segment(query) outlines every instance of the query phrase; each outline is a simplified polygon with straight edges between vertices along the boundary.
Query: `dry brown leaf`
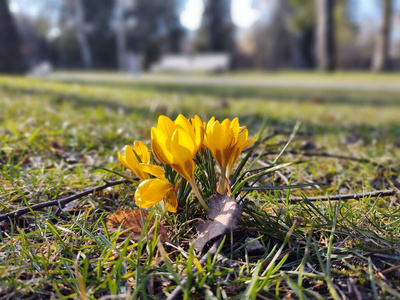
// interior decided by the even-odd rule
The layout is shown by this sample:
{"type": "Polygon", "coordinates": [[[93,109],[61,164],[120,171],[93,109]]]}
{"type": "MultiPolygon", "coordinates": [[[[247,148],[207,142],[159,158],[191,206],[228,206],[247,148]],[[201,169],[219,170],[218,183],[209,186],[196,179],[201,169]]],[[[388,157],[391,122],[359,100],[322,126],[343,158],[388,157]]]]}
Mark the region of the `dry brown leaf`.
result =
{"type": "Polygon", "coordinates": [[[215,195],[210,198],[209,203],[209,211],[208,215],[212,221],[204,221],[197,228],[199,235],[194,241],[194,248],[199,251],[202,251],[203,247],[212,239],[218,236],[225,234],[229,231],[235,229],[241,216],[242,210],[242,206],[237,204],[236,199],[227,195],[215,195]]]}
{"type": "MultiPolygon", "coordinates": [[[[145,210],[119,210],[107,216],[106,221],[106,225],[109,231],[114,231],[121,227],[122,232],[123,230],[130,229],[122,234],[121,233],[122,238],[131,235],[131,239],[135,241],[139,241],[145,223],[146,223],[149,213],[145,210]]],[[[168,241],[167,230],[160,223],[158,226],[158,233],[160,237],[160,241],[164,242],[168,241]]],[[[155,228],[154,224],[156,219],[152,218],[149,223],[147,229],[148,233],[147,235],[152,239],[155,228]]]]}

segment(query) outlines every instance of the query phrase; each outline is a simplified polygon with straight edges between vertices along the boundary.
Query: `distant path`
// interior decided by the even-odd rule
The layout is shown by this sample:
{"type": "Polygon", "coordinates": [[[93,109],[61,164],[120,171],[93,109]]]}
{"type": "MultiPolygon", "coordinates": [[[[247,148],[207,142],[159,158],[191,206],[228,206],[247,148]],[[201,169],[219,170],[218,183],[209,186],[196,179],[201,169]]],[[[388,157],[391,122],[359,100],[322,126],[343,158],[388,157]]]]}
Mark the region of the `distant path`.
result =
{"type": "Polygon", "coordinates": [[[329,75],[308,74],[304,76],[300,74],[280,75],[275,76],[271,74],[265,75],[242,75],[209,75],[211,76],[180,74],[167,75],[147,74],[137,76],[133,76],[126,74],[110,73],[112,74],[104,73],[64,72],[58,72],[53,74],[48,78],[52,79],[66,81],[106,82],[125,83],[170,84],[178,85],[232,87],[256,87],[275,88],[316,89],[339,90],[400,92],[400,76],[388,76],[387,80],[379,75],[375,79],[373,76],[364,78],[355,76],[354,80],[348,75],[344,75],[342,79],[339,74],[330,78],[329,75]]]}

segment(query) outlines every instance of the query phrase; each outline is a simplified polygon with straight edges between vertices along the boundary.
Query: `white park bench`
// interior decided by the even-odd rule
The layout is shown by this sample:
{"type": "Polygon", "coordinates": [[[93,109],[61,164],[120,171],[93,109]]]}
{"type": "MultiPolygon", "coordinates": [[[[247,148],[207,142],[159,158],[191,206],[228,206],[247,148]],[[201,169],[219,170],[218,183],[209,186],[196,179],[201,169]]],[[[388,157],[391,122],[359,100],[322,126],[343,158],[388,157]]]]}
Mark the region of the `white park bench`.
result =
{"type": "Polygon", "coordinates": [[[223,72],[229,69],[230,56],[226,53],[209,53],[205,54],[183,55],[166,55],[162,57],[159,61],[152,66],[152,71],[157,72],[223,72]]]}

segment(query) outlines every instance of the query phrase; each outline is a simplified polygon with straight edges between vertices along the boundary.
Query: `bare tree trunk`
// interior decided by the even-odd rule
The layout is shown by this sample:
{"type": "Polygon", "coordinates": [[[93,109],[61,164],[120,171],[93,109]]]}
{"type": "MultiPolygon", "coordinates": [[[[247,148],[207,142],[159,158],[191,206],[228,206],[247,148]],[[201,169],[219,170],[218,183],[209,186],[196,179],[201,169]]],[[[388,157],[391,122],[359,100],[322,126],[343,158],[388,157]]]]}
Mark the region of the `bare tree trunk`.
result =
{"type": "Polygon", "coordinates": [[[82,0],[74,0],[75,20],[75,31],[81,54],[83,64],[85,69],[89,69],[92,68],[92,57],[91,53],[90,48],[86,34],[84,9],[83,5],[82,0]]]}
{"type": "Polygon", "coordinates": [[[331,71],[335,69],[335,40],[334,33],[335,35],[334,16],[333,12],[335,0],[316,0],[316,16],[317,20],[316,29],[316,50],[317,66],[318,70],[323,71],[331,71]]]}
{"type": "Polygon", "coordinates": [[[0,73],[22,73],[26,70],[26,66],[21,52],[21,44],[18,33],[17,29],[14,23],[9,9],[7,0],[0,0],[0,73]]]}
{"type": "Polygon", "coordinates": [[[383,8],[382,17],[379,31],[377,37],[373,57],[372,66],[372,70],[377,72],[387,70],[388,66],[389,50],[389,43],[391,27],[391,21],[392,9],[393,9],[391,0],[382,0],[383,8]]]}
{"type": "Polygon", "coordinates": [[[234,27],[231,18],[230,12],[231,0],[204,0],[205,9],[203,13],[201,26],[197,34],[201,41],[200,46],[201,50],[204,50],[212,52],[231,52],[233,43],[233,33],[234,27]]]}
{"type": "Polygon", "coordinates": [[[124,4],[122,0],[115,0],[116,22],[116,33],[117,53],[117,57],[118,67],[120,71],[122,71],[126,70],[127,66],[126,67],[127,57],[127,48],[126,35],[124,15],[124,4]]]}

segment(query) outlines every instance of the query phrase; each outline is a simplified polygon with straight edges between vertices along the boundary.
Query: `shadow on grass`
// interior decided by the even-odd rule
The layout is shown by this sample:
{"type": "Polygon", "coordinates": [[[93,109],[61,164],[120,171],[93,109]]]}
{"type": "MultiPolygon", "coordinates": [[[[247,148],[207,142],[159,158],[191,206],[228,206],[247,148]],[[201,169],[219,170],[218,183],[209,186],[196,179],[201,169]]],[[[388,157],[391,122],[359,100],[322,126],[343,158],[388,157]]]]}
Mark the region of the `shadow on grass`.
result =
{"type": "Polygon", "coordinates": [[[377,106],[381,107],[386,106],[400,107],[400,95],[398,92],[384,91],[357,91],[345,90],[341,91],[329,89],[276,88],[266,87],[220,86],[215,86],[199,84],[192,84],[188,83],[182,84],[151,82],[152,83],[140,82],[126,82],[88,81],[63,80],[60,82],[92,86],[106,86],[110,88],[149,89],[159,92],[170,93],[182,93],[204,95],[225,98],[229,97],[248,100],[264,98],[290,102],[296,101],[301,102],[308,102],[320,104],[337,104],[357,106],[362,105],[377,106]]]}
{"type": "MultiPolygon", "coordinates": [[[[156,119],[159,114],[167,114],[172,118],[176,117],[179,113],[189,116],[198,112],[192,110],[194,108],[182,107],[171,109],[161,105],[152,111],[147,107],[138,107],[139,101],[133,102],[131,105],[124,103],[107,100],[96,97],[83,97],[73,94],[34,89],[17,88],[3,85],[2,90],[18,93],[26,93],[48,97],[53,100],[56,105],[60,105],[64,103],[72,104],[77,107],[94,107],[101,106],[121,112],[125,115],[129,115],[133,114],[142,118],[156,119]]],[[[302,121],[302,128],[308,132],[320,135],[332,134],[337,135],[343,134],[344,136],[355,135],[357,139],[361,139],[365,145],[369,144],[375,139],[379,140],[386,139],[390,139],[395,145],[400,147],[400,123],[388,123],[387,125],[375,126],[366,123],[362,124],[356,124],[348,123],[344,124],[332,123],[319,124],[309,121],[302,121]]],[[[262,112],[250,115],[244,112],[234,115],[239,117],[242,124],[246,124],[250,128],[258,128],[265,118],[265,116],[262,112]]],[[[268,125],[280,127],[288,131],[292,129],[297,120],[293,119],[287,119],[283,120],[279,118],[268,116],[268,125]]],[[[223,109],[216,109],[208,113],[214,115],[218,120],[228,116],[223,109]]],[[[363,105],[368,103],[350,101],[342,104],[353,105],[363,105]]],[[[176,92],[170,85],[165,91],[176,92]]],[[[222,93],[222,89],[215,89],[215,92],[222,93]]],[[[208,90],[202,93],[209,95],[208,90]]],[[[400,100],[395,104],[400,106],[400,100]]],[[[286,98],[285,101],[293,101],[286,98]]],[[[385,101],[383,105],[389,105],[385,101]]],[[[154,87],[149,85],[149,89],[154,87]]],[[[184,89],[188,94],[188,89],[184,89]]],[[[389,103],[394,105],[394,101],[389,103]]],[[[339,103],[331,101],[330,103],[339,103]]],[[[131,87],[132,89],[137,87],[131,87]]]]}

